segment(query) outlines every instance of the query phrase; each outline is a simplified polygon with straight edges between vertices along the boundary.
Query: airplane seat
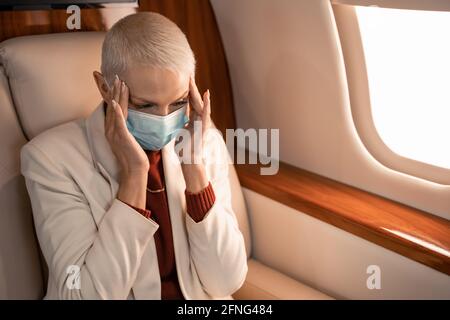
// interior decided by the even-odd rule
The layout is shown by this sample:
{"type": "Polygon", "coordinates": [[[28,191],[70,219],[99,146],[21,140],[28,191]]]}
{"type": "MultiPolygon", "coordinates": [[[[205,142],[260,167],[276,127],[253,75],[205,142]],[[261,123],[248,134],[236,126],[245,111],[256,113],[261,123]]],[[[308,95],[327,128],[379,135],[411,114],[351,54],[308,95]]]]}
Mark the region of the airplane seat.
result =
{"type": "Polygon", "coordinates": [[[38,245],[35,236],[30,204],[23,177],[20,172],[20,149],[27,141],[21,129],[9,91],[9,87],[4,68],[0,65],[0,144],[1,148],[0,157],[0,299],[41,299],[44,294],[43,276],[38,245]]]}
{"type": "Polygon", "coordinates": [[[100,66],[100,53],[103,33],[88,32],[87,33],[57,34],[18,37],[7,40],[0,44],[0,139],[2,151],[0,155],[0,223],[0,299],[41,299],[45,296],[48,269],[39,247],[34,228],[31,206],[23,177],[20,173],[20,149],[29,140],[45,130],[57,125],[89,114],[101,100],[92,78],[92,71],[100,66]]]}
{"type": "MultiPolygon", "coordinates": [[[[67,33],[36,35],[13,38],[0,43],[0,125],[0,140],[2,151],[0,155],[0,284],[0,299],[39,299],[44,296],[48,273],[47,265],[42,257],[35,234],[30,203],[23,178],[20,174],[20,149],[26,142],[45,130],[65,122],[89,115],[101,100],[92,76],[92,70],[99,70],[102,44],[105,32],[75,32],[67,33]]],[[[234,166],[231,164],[229,174],[232,193],[233,208],[236,214],[240,228],[244,236],[249,262],[249,272],[246,283],[233,297],[239,299],[270,298],[319,299],[326,298],[323,294],[275,271],[251,258],[251,244],[250,227],[244,197],[234,166]],[[269,297],[263,293],[270,293],[269,297]]]]}

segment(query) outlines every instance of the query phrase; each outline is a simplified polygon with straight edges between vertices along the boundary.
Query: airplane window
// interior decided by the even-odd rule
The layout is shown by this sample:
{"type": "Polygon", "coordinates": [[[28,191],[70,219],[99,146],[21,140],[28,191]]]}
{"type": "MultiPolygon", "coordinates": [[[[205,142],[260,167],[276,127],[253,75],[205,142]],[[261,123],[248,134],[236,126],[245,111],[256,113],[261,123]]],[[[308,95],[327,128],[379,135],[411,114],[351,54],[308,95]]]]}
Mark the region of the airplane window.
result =
{"type": "Polygon", "coordinates": [[[355,8],[360,29],[366,64],[373,120],[378,133],[386,145],[393,151],[401,156],[440,167],[450,169],[450,22],[450,12],[420,11],[357,6],[355,8]]]}

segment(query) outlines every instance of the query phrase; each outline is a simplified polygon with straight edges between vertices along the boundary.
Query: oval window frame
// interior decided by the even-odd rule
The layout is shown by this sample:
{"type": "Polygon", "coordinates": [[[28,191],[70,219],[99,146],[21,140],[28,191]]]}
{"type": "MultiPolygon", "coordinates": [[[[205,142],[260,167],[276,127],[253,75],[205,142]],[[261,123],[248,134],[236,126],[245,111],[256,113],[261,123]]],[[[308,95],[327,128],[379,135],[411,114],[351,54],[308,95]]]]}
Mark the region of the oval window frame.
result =
{"type": "Polygon", "coordinates": [[[386,167],[402,173],[439,184],[444,185],[450,185],[450,170],[430,164],[405,157],[396,153],[386,145],[380,136],[375,126],[372,114],[367,71],[361,35],[357,15],[353,5],[333,3],[333,9],[345,66],[352,117],[357,132],[363,145],[374,158],[380,163],[386,167]]]}

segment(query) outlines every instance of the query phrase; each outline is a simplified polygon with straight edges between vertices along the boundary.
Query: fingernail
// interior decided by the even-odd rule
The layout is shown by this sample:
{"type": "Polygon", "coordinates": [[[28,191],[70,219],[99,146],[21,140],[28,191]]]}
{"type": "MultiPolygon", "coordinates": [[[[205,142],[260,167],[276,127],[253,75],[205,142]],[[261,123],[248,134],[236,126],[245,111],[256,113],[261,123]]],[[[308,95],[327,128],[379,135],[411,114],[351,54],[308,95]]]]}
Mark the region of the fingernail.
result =
{"type": "Polygon", "coordinates": [[[125,90],[125,84],[122,80],[121,87],[121,91],[124,92],[125,90]]]}
{"type": "Polygon", "coordinates": [[[112,100],[112,105],[114,109],[116,108],[116,104],[117,104],[115,100],[113,98],[112,100]]]}

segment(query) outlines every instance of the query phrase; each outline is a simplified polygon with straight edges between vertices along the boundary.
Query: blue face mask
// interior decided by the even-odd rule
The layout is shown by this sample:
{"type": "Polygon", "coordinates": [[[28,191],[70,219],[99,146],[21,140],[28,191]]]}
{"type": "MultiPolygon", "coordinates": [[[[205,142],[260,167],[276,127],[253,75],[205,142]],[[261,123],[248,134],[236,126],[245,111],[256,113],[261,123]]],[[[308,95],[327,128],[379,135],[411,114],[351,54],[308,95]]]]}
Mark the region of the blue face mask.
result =
{"type": "Polygon", "coordinates": [[[186,115],[186,106],[185,106],[165,116],[159,116],[138,111],[132,109],[128,109],[128,116],[126,122],[127,127],[130,132],[135,138],[142,148],[148,150],[160,150],[176,136],[179,130],[185,126],[189,119],[186,115]]]}

